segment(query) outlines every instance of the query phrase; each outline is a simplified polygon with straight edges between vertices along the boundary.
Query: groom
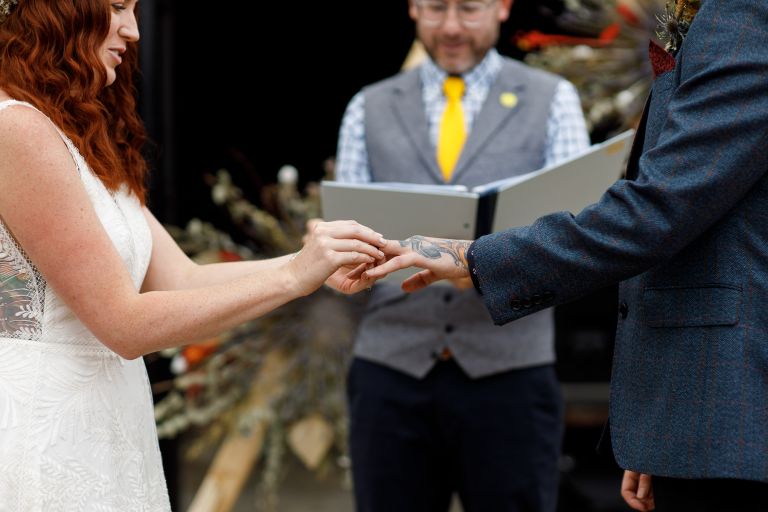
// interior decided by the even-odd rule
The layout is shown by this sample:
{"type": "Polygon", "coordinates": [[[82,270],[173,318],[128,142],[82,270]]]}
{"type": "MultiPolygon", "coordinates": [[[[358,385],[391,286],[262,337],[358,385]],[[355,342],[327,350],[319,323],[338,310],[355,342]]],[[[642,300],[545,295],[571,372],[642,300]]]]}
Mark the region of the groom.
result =
{"type": "Polygon", "coordinates": [[[410,264],[426,269],[403,284],[409,292],[442,278],[472,278],[496,324],[503,324],[548,307],[569,301],[601,287],[621,281],[611,395],[610,436],[615,459],[626,470],[621,494],[635,510],[733,510],[734,498],[745,504],[739,510],[768,511],[768,174],[768,2],[745,0],[704,0],[675,58],[662,55],[658,61],[668,67],[656,79],[630,159],[627,177],[610,188],[599,201],[576,216],[560,212],[541,218],[532,225],[482,237],[473,243],[417,237],[390,246],[391,260],[367,272],[373,278],[410,264]],[[442,252],[424,251],[426,242],[442,252]]]}

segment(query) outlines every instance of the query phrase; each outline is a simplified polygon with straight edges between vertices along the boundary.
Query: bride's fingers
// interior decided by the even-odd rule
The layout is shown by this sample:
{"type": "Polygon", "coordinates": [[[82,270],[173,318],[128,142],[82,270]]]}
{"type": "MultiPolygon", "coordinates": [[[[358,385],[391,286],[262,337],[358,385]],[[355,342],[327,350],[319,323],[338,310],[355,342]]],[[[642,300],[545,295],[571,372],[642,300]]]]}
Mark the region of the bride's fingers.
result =
{"type": "Polygon", "coordinates": [[[383,247],[387,245],[388,241],[384,239],[382,235],[373,230],[354,221],[336,221],[332,222],[323,222],[315,224],[312,234],[316,236],[324,236],[335,239],[354,239],[362,241],[378,247],[383,247]]]}
{"type": "Polygon", "coordinates": [[[367,270],[373,267],[373,264],[365,264],[365,263],[358,266],[354,269],[347,273],[346,278],[354,280],[360,279],[363,273],[367,270]]]}
{"type": "Polygon", "coordinates": [[[354,266],[356,267],[360,265],[372,264],[377,260],[368,254],[356,252],[332,252],[329,258],[330,263],[336,268],[336,271],[341,268],[347,266],[354,266]]]}
{"type": "Polygon", "coordinates": [[[305,227],[306,231],[310,232],[323,222],[324,222],[322,218],[314,218],[307,220],[305,227]]]}
{"type": "Polygon", "coordinates": [[[404,255],[395,257],[384,263],[366,271],[366,276],[373,278],[381,278],[392,272],[413,266],[416,262],[416,255],[411,253],[404,255]]]}
{"type": "Polygon", "coordinates": [[[353,239],[338,239],[330,238],[325,240],[323,246],[337,252],[353,252],[364,253],[378,260],[385,258],[385,254],[375,246],[359,240],[353,239]]]}

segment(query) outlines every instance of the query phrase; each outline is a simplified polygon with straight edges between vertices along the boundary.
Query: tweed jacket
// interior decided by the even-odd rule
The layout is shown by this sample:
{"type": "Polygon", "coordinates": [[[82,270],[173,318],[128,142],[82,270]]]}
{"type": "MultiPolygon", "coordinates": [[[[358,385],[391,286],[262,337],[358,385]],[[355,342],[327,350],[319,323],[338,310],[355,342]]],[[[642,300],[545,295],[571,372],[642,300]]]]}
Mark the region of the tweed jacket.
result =
{"type": "Polygon", "coordinates": [[[621,467],[655,475],[688,478],[736,478],[768,482],[768,175],[768,3],[745,0],[704,0],[675,59],[675,69],[656,78],[629,165],[628,178],[613,185],[596,204],[573,216],[564,212],[547,216],[529,226],[481,238],[471,248],[474,271],[486,305],[496,323],[503,324],[547,306],[569,301],[601,286],[620,281],[619,316],[611,388],[610,420],[613,451],[621,467]]]}

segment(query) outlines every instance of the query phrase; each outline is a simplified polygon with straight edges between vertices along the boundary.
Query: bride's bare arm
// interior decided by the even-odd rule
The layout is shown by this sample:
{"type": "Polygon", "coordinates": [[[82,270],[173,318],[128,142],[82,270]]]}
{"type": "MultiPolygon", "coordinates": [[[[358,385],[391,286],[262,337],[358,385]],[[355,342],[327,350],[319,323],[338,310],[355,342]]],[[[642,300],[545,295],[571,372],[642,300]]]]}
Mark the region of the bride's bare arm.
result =
{"type": "Polygon", "coordinates": [[[375,245],[380,237],[371,230],[353,223],[327,224],[312,236],[298,256],[292,259],[284,258],[263,267],[255,264],[252,272],[237,276],[227,276],[219,284],[205,278],[194,281],[197,271],[187,266],[181,273],[194,279],[186,289],[161,290],[181,281],[178,274],[162,280],[163,269],[176,259],[165,259],[168,241],[158,236],[156,225],[152,229],[157,245],[153,254],[146,294],[136,290],[122,261],[97,216],[66,147],[51,124],[39,113],[23,107],[9,107],[0,118],[0,215],[47,282],[100,341],[120,355],[129,359],[167,347],[208,337],[269,311],[320,286],[340,266],[370,262],[380,254],[375,245]]]}
{"type": "Polygon", "coordinates": [[[219,263],[200,265],[191,260],[180,248],[167,231],[146,207],[144,213],[152,233],[153,245],[153,257],[142,287],[142,291],[179,290],[201,287],[225,283],[245,276],[254,272],[276,269],[288,262],[293,255],[288,255],[280,257],[260,260],[219,263]]]}

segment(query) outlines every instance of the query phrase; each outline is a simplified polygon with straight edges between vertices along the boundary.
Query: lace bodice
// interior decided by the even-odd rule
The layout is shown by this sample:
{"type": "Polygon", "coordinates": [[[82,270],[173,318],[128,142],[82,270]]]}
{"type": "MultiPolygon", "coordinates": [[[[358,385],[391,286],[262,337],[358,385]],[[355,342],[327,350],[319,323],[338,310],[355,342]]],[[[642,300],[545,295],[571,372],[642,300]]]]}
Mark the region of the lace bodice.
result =
{"type": "MultiPolygon", "coordinates": [[[[143,360],[126,361],[100,343],[50,287],[4,223],[0,211],[0,511],[170,511],[155,428],[151,391],[143,360]]],[[[111,194],[91,171],[71,141],[59,131],[72,156],[74,163],[98,217],[122,259],[138,291],[146,273],[151,255],[151,235],[138,199],[125,188],[111,194]]],[[[0,103],[0,117],[9,106],[28,104],[11,100],[0,103]]]]}

